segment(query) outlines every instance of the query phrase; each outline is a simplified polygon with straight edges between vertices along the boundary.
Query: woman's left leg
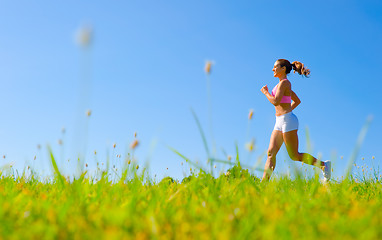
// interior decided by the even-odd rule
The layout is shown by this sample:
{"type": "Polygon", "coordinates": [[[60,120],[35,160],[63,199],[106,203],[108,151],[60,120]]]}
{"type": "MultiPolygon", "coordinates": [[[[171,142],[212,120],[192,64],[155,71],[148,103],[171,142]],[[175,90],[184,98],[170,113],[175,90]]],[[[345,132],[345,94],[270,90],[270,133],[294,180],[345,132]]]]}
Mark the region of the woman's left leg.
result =
{"type": "Polygon", "coordinates": [[[316,166],[324,166],[324,162],[318,160],[314,157],[311,155],[307,153],[299,153],[298,150],[298,139],[297,130],[291,130],[293,131],[285,132],[283,134],[283,138],[287,151],[289,155],[292,160],[297,161],[304,162],[304,163],[316,166]]]}

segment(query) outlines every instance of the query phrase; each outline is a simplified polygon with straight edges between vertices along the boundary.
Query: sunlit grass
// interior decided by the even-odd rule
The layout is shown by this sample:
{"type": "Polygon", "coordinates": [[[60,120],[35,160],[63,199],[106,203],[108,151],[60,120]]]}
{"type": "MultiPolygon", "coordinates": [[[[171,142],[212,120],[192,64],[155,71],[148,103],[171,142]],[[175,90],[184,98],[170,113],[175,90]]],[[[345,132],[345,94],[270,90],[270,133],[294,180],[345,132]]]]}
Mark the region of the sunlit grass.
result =
{"type": "Polygon", "coordinates": [[[216,177],[202,171],[192,174],[180,181],[168,177],[156,182],[145,174],[138,174],[135,167],[125,171],[118,181],[112,181],[106,172],[100,174],[97,181],[84,173],[77,179],[69,181],[56,174],[55,178],[43,182],[33,175],[26,176],[0,175],[0,233],[3,238],[83,239],[88,238],[133,238],[150,239],[154,238],[177,239],[189,238],[220,239],[285,239],[295,238],[314,239],[319,238],[342,239],[378,239],[382,233],[380,226],[382,218],[382,187],[380,178],[363,180],[353,177],[348,181],[336,183],[322,184],[318,178],[307,179],[299,178],[293,180],[285,177],[275,178],[266,183],[260,183],[259,179],[237,166],[216,177]]]}

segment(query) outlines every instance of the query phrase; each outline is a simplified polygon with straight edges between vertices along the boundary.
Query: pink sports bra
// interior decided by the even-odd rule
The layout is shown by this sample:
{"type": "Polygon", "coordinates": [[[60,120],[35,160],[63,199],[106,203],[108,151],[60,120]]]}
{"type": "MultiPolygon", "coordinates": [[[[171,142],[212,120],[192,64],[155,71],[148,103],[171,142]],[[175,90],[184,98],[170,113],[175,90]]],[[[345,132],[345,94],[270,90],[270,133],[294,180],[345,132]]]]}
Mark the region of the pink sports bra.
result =
{"type": "MultiPolygon", "coordinates": [[[[281,100],[280,103],[291,103],[291,96],[286,96],[284,95],[281,100]]],[[[272,91],[272,95],[274,98],[278,87],[278,83],[273,89],[272,91]]]]}

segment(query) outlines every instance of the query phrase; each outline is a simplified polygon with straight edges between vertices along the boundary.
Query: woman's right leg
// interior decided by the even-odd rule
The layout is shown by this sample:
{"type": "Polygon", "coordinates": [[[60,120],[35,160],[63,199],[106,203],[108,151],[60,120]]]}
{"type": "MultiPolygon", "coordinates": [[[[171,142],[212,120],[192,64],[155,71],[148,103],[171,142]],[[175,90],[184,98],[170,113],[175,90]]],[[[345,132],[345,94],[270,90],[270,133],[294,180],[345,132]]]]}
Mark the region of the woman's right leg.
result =
{"type": "Polygon", "coordinates": [[[266,163],[264,169],[264,173],[262,179],[262,181],[268,181],[276,165],[276,156],[279,150],[283,143],[283,136],[282,132],[277,130],[273,130],[270,140],[270,142],[268,150],[268,155],[266,163]]]}

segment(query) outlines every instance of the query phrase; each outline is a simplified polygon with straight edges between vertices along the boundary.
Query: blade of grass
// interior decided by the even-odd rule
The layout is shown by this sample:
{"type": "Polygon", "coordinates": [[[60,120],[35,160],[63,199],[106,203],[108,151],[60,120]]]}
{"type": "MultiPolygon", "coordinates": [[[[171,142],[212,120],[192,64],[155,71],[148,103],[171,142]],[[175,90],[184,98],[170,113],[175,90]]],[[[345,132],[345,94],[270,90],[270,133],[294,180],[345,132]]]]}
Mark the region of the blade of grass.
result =
{"type": "Polygon", "coordinates": [[[348,179],[351,173],[353,165],[357,157],[361,146],[364,140],[369,127],[373,119],[373,116],[371,115],[369,116],[368,116],[365,123],[361,129],[361,130],[358,137],[355,148],[354,149],[352,154],[348,163],[347,171],[346,172],[345,179],[348,179]]]}
{"type": "Polygon", "coordinates": [[[210,155],[208,146],[205,135],[200,123],[196,114],[191,107],[191,111],[196,122],[200,133],[203,141],[204,145],[208,158],[210,158],[210,155]]]}
{"type": "Polygon", "coordinates": [[[263,158],[266,156],[267,152],[267,150],[265,150],[258,158],[256,164],[255,163],[254,168],[257,168],[260,164],[261,163],[263,158]]]}
{"type": "MultiPolygon", "coordinates": [[[[222,163],[234,166],[237,164],[235,163],[230,161],[224,160],[214,158],[210,159],[215,162],[216,162],[222,163]]],[[[259,168],[255,166],[254,167],[248,166],[250,165],[245,165],[241,164],[240,167],[249,169],[263,172],[265,170],[260,168],[259,168]]]]}
{"type": "Polygon", "coordinates": [[[236,149],[236,162],[239,168],[240,166],[241,168],[240,164],[239,155],[239,151],[237,142],[235,143],[236,147],[235,145],[236,149]]]}
{"type": "Polygon", "coordinates": [[[182,158],[188,163],[189,163],[193,166],[204,171],[205,171],[202,167],[192,161],[180,153],[175,149],[171,147],[168,146],[169,149],[182,158]]]}
{"type": "MultiPolygon", "coordinates": [[[[313,153],[312,144],[311,146],[310,136],[309,129],[306,125],[305,130],[306,137],[307,151],[310,155],[311,154],[313,153]]],[[[307,160],[310,162],[314,159],[310,158],[307,160]]]]}
{"type": "Polygon", "coordinates": [[[51,160],[52,165],[55,173],[58,179],[60,185],[63,186],[64,186],[64,182],[63,177],[60,172],[59,170],[53,154],[52,150],[49,145],[47,148],[48,148],[49,153],[51,160]]]}

